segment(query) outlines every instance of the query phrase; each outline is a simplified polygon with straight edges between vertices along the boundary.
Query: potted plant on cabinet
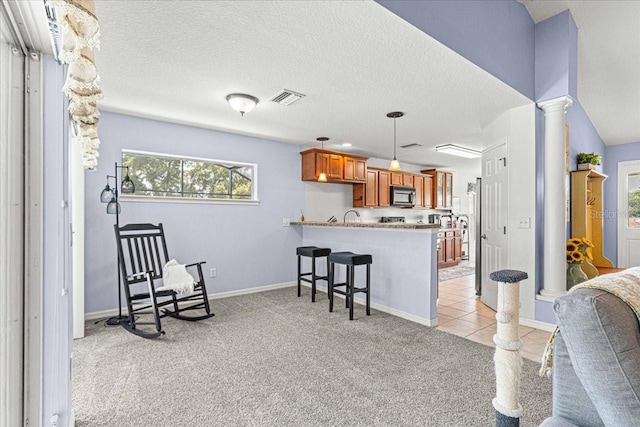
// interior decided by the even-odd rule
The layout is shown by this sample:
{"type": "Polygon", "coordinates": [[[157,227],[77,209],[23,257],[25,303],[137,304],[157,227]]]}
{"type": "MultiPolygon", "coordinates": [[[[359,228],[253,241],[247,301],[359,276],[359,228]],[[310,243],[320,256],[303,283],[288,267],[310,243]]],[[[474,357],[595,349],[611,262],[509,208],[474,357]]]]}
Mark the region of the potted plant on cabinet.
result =
{"type": "Polygon", "coordinates": [[[591,153],[578,153],[577,158],[578,170],[586,170],[595,169],[595,165],[600,165],[601,157],[599,154],[591,153]]]}

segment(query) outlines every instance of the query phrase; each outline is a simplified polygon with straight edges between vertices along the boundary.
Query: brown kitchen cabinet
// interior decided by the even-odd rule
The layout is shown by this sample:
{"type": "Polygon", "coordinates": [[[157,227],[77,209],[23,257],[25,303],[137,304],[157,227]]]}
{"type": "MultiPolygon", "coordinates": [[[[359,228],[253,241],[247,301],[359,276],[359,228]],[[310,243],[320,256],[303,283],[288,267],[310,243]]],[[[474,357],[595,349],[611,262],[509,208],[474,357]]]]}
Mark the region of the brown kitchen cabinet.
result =
{"type": "Polygon", "coordinates": [[[390,196],[391,174],[389,171],[383,170],[378,170],[378,206],[383,207],[390,207],[390,196]]]}
{"type": "Polygon", "coordinates": [[[425,175],[397,172],[392,172],[386,169],[371,168],[367,168],[367,178],[364,184],[354,183],[353,190],[353,207],[390,207],[390,186],[395,185],[404,185],[416,188],[416,201],[415,208],[431,208],[432,201],[431,190],[432,177],[429,175],[425,175]],[[375,172],[376,176],[372,175],[371,172],[375,172]]]}
{"type": "Polygon", "coordinates": [[[426,209],[427,208],[433,209],[432,185],[433,180],[431,176],[426,175],[422,177],[424,181],[423,205],[426,209]]]}
{"type": "Polygon", "coordinates": [[[343,156],[343,179],[347,181],[354,181],[365,182],[367,178],[366,173],[367,170],[366,165],[366,160],[347,156],[343,156]]]}
{"type": "Polygon", "coordinates": [[[454,246],[454,259],[458,264],[461,260],[462,258],[462,235],[461,231],[455,231],[454,234],[453,244],[454,246]]]}
{"type": "Polygon", "coordinates": [[[462,257],[462,230],[449,229],[438,232],[438,238],[440,242],[440,246],[438,256],[438,267],[440,268],[458,265],[462,257]]]}
{"type": "Polygon", "coordinates": [[[314,148],[301,152],[302,162],[301,179],[304,181],[317,181],[319,176],[323,171],[327,176],[328,182],[340,182],[349,183],[366,181],[366,165],[367,157],[355,156],[333,151],[314,148]]]}
{"type": "Polygon", "coordinates": [[[402,186],[403,184],[403,178],[404,174],[400,172],[391,172],[391,185],[398,186],[402,186]]]}
{"type": "Polygon", "coordinates": [[[391,185],[398,186],[405,186],[412,187],[413,185],[414,175],[412,174],[400,172],[391,172],[391,185]]]}
{"type": "Polygon", "coordinates": [[[424,178],[421,176],[415,176],[413,180],[413,186],[416,191],[416,195],[415,206],[416,208],[425,207],[424,202],[424,178]]]}
{"type": "MultiPolygon", "coordinates": [[[[379,175],[377,170],[371,169],[366,170],[366,182],[361,184],[353,184],[353,207],[375,207],[379,205],[379,175]]],[[[387,192],[387,199],[388,197],[388,190],[387,192]]]]}
{"type": "Polygon", "coordinates": [[[434,169],[428,169],[420,171],[424,174],[430,175],[432,178],[432,207],[435,209],[449,209],[452,207],[453,197],[453,172],[434,169]]]}

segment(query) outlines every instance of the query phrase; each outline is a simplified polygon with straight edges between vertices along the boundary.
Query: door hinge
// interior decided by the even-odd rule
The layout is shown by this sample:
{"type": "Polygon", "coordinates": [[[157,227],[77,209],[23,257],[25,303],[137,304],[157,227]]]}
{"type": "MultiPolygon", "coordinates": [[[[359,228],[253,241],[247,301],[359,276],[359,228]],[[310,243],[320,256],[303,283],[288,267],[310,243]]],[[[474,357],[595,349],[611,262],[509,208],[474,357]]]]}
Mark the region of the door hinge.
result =
{"type": "Polygon", "coordinates": [[[506,234],[506,226],[504,226],[503,229],[503,234],[507,235],[506,234]]]}
{"type": "Polygon", "coordinates": [[[27,74],[26,79],[26,92],[29,93],[30,93],[30,74],[27,74]]]}

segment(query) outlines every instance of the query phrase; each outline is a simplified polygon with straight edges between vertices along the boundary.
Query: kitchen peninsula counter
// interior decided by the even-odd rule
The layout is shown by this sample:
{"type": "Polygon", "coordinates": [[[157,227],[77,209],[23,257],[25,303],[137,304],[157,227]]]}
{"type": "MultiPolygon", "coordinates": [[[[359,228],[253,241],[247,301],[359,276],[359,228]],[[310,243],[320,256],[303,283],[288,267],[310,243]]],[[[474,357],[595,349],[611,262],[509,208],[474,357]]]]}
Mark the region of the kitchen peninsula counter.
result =
{"type": "MultiPolygon", "coordinates": [[[[361,222],[346,222],[304,221],[290,223],[292,230],[301,236],[301,246],[313,246],[329,248],[334,252],[346,251],[355,253],[372,255],[373,261],[371,268],[371,308],[429,326],[437,326],[436,304],[437,300],[437,236],[440,224],[361,222]]],[[[364,282],[365,268],[356,267],[355,279],[357,288],[364,282]]],[[[336,282],[342,282],[345,278],[345,267],[336,264],[336,282]]],[[[358,306],[355,312],[355,319],[366,322],[367,318],[362,307],[358,306]]],[[[317,275],[325,275],[326,266],[323,262],[317,264],[317,275]]],[[[302,257],[303,271],[310,271],[310,259],[302,257]]],[[[339,304],[334,310],[339,315],[345,315],[342,309],[343,304],[339,304]]],[[[326,290],[326,281],[319,281],[317,287],[322,290],[326,290]]],[[[355,297],[356,302],[364,303],[364,296],[358,293],[355,297]]]]}
{"type": "Polygon", "coordinates": [[[290,222],[291,225],[326,227],[339,227],[362,228],[376,228],[385,229],[408,230],[439,230],[439,225],[435,224],[415,223],[393,223],[371,222],[339,222],[317,221],[302,221],[300,222],[290,222]]]}

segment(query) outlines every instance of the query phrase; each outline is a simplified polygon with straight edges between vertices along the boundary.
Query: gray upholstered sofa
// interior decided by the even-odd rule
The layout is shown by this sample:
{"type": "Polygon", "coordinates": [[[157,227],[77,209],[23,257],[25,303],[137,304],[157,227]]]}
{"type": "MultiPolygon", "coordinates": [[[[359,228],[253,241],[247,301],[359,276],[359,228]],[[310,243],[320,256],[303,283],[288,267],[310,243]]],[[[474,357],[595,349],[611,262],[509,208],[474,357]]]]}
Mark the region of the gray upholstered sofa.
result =
{"type": "Polygon", "coordinates": [[[625,427],[640,426],[640,328],[637,316],[626,303],[614,295],[605,291],[585,288],[577,290],[555,300],[554,307],[560,332],[555,340],[553,350],[553,404],[552,417],[545,420],[541,426],[548,427],[591,426],[625,427]]]}

